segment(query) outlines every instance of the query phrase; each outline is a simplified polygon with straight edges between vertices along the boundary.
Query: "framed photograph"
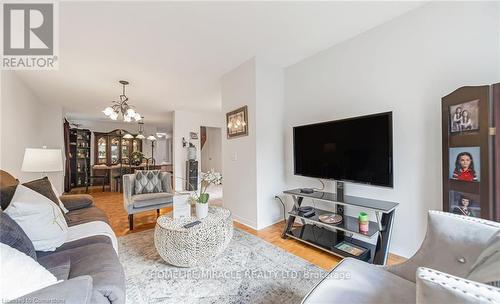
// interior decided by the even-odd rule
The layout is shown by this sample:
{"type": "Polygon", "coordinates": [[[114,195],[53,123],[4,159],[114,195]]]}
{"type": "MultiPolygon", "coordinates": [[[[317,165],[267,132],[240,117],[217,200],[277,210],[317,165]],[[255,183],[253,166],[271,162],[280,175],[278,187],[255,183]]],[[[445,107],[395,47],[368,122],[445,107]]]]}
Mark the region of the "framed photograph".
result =
{"type": "Polygon", "coordinates": [[[479,100],[474,100],[466,102],[459,104],[449,106],[450,124],[450,133],[454,134],[464,132],[475,131],[479,130],[479,100]]]}
{"type": "Polygon", "coordinates": [[[470,182],[480,182],[480,147],[454,147],[449,149],[449,179],[470,182]]]}
{"type": "Polygon", "coordinates": [[[449,194],[449,211],[455,214],[464,215],[474,217],[480,217],[481,214],[480,199],[479,195],[451,190],[449,194]]]}
{"type": "Polygon", "coordinates": [[[364,254],[367,250],[366,248],[359,246],[353,244],[345,241],[343,241],[334,246],[336,248],[339,250],[343,251],[350,254],[354,256],[358,256],[358,257],[364,254]]]}
{"type": "Polygon", "coordinates": [[[248,114],[247,105],[240,108],[230,112],[226,114],[227,126],[227,138],[229,139],[237,137],[246,136],[248,135],[248,114]]]}

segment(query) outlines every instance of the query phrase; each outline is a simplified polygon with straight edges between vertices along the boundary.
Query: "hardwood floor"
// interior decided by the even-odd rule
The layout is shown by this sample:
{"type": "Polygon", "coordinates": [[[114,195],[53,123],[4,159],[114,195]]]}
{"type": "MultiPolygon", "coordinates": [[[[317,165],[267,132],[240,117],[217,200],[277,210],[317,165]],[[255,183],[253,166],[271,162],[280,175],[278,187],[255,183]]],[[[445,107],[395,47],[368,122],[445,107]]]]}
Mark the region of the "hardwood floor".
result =
{"type": "MultiPolygon", "coordinates": [[[[94,198],[96,206],[104,210],[109,217],[110,223],[117,236],[121,236],[154,228],[156,221],[156,211],[145,212],[134,215],[134,230],[130,231],[128,227],[128,218],[123,206],[123,194],[115,192],[102,192],[99,187],[92,187],[89,192],[94,198]]],[[[284,222],[280,222],[261,230],[255,230],[237,222],[234,222],[234,226],[258,237],[290,253],[300,257],[326,270],[333,268],[341,259],[316,248],[292,239],[281,239],[281,233],[284,226],[284,222]]],[[[396,255],[390,254],[388,260],[388,265],[402,263],[405,259],[396,255]]],[[[170,212],[172,208],[166,208],[161,210],[161,215],[170,212]]],[[[84,193],[84,190],[74,189],[71,193],[84,193]]]]}

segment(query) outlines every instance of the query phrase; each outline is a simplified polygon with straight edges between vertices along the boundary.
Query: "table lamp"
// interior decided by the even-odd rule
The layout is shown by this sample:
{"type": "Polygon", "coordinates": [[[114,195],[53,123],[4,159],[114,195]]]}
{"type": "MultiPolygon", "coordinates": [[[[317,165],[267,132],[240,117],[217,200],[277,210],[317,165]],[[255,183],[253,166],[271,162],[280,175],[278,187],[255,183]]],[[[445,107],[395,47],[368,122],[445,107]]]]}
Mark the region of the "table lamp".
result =
{"type": "Polygon", "coordinates": [[[36,172],[41,173],[44,177],[49,172],[58,172],[63,171],[62,153],[61,149],[48,149],[46,147],[42,148],[26,148],[23,161],[21,170],[24,172],[36,172]]]}

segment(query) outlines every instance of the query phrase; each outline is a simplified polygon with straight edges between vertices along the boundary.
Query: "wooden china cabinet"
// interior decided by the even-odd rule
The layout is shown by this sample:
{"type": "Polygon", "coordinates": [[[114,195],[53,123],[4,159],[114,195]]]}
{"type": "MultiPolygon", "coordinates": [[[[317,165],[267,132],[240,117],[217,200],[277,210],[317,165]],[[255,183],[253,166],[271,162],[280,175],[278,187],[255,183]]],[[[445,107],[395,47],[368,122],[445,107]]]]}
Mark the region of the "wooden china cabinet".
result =
{"type": "Polygon", "coordinates": [[[123,130],[118,129],[107,133],[94,132],[94,165],[112,165],[120,163],[120,160],[129,158],[133,152],[137,151],[142,152],[142,140],[134,138],[128,139],[122,137],[126,134],[132,134],[123,130]]]}

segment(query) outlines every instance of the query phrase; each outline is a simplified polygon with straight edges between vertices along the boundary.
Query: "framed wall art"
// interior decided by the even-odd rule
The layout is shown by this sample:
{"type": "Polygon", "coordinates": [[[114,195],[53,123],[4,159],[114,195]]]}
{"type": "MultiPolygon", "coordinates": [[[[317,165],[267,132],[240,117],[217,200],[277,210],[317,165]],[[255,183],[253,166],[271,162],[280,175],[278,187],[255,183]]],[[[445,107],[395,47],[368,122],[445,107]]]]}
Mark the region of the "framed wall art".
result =
{"type": "Polygon", "coordinates": [[[479,100],[474,100],[453,105],[450,106],[450,132],[453,134],[464,132],[468,132],[475,131],[479,130],[479,100]]]}
{"type": "Polygon", "coordinates": [[[481,166],[480,165],[481,160],[480,157],[480,147],[454,147],[449,149],[449,178],[455,180],[470,182],[479,182],[481,177],[480,170],[481,166]]]}
{"type": "Polygon", "coordinates": [[[229,139],[248,135],[248,110],[246,105],[242,107],[237,109],[226,114],[227,138],[229,139]]]}
{"type": "Polygon", "coordinates": [[[481,211],[479,196],[480,195],[451,190],[449,194],[449,210],[451,213],[475,217],[480,217],[481,211]]]}

